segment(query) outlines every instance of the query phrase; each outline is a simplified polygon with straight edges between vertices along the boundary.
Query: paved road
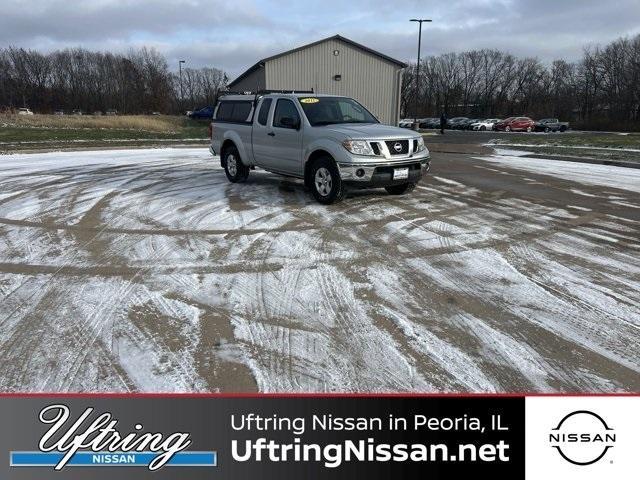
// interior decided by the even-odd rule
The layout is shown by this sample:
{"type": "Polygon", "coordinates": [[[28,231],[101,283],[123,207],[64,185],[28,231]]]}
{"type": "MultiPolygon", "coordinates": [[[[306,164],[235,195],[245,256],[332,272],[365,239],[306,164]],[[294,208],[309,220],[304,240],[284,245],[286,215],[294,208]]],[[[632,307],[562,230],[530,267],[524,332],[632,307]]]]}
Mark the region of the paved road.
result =
{"type": "Polygon", "coordinates": [[[578,171],[568,162],[548,163],[542,175],[529,160],[507,157],[434,154],[433,173],[412,195],[396,197],[377,191],[355,193],[340,205],[326,207],[315,204],[300,183],[255,171],[246,185],[230,185],[204,149],[166,149],[5,156],[0,178],[0,391],[483,391],[640,391],[640,212],[636,179],[628,170],[594,165],[578,171]]]}

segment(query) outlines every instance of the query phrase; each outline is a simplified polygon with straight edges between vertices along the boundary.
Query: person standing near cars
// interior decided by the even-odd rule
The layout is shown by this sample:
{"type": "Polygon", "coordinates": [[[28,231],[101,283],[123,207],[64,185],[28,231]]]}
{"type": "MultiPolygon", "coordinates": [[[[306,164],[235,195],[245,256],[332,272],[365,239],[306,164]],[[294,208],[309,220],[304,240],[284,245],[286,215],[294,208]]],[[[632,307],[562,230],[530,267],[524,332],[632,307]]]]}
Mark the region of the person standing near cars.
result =
{"type": "Polygon", "coordinates": [[[444,132],[447,122],[447,118],[444,112],[441,114],[440,121],[440,128],[441,134],[444,134],[444,132]]]}

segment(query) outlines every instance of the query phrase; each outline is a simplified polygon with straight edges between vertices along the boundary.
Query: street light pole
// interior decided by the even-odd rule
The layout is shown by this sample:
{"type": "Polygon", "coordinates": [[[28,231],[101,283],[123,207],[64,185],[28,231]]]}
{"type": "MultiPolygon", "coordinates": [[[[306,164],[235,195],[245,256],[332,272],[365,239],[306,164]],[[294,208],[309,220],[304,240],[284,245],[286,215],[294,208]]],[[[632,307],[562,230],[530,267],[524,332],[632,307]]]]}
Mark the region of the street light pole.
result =
{"type": "Polygon", "coordinates": [[[419,97],[420,66],[421,46],[421,40],[422,22],[432,22],[432,19],[411,19],[410,22],[419,22],[419,28],[418,51],[417,63],[416,80],[416,88],[414,104],[414,122],[413,129],[418,130],[417,114],[419,97]]]}
{"type": "Polygon", "coordinates": [[[183,106],[183,93],[182,72],[182,66],[185,62],[185,60],[179,60],[179,73],[180,93],[180,108],[182,112],[183,106]]]}

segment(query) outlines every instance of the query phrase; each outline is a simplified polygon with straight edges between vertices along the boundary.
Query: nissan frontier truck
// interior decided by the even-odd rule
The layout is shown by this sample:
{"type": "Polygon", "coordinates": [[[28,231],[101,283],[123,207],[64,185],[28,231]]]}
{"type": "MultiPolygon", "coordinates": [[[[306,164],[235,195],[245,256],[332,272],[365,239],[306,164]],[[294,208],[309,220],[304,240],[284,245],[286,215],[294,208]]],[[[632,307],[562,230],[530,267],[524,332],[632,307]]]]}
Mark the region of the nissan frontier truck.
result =
{"type": "Polygon", "coordinates": [[[342,96],[307,93],[268,93],[260,95],[226,95],[221,97],[216,107],[210,129],[211,141],[210,152],[218,156],[229,182],[245,182],[251,170],[258,167],[273,173],[302,179],[318,202],[329,204],[342,200],[348,188],[384,187],[390,195],[400,195],[411,191],[430,168],[430,155],[422,136],[416,132],[381,124],[368,110],[354,99],[342,96]]]}

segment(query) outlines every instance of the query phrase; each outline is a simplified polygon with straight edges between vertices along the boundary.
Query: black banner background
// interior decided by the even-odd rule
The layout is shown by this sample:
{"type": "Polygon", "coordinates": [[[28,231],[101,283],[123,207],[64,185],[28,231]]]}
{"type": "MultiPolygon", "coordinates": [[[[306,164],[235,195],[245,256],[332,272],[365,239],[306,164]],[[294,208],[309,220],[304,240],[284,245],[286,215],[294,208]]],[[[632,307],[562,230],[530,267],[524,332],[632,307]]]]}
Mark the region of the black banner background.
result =
{"type": "Polygon", "coordinates": [[[248,398],[218,397],[71,397],[0,396],[0,455],[3,461],[0,467],[0,479],[126,479],[130,478],[181,479],[290,479],[307,478],[320,479],[459,478],[469,475],[475,478],[524,478],[524,397],[302,397],[298,398],[262,396],[248,398]],[[508,426],[510,431],[460,432],[399,431],[365,432],[338,432],[308,431],[300,436],[303,443],[340,443],[345,439],[363,439],[372,438],[385,443],[444,443],[455,449],[459,443],[496,443],[503,439],[509,446],[510,462],[384,462],[350,462],[336,468],[327,468],[318,462],[235,462],[231,455],[231,440],[266,438],[291,443],[295,435],[287,431],[232,431],[230,422],[231,416],[250,413],[268,416],[306,417],[308,427],[312,415],[330,414],[336,417],[379,417],[385,420],[390,414],[410,420],[418,414],[434,417],[478,417],[488,427],[491,414],[501,415],[503,425],[508,426]],[[193,443],[188,450],[218,451],[218,467],[167,467],[151,473],[144,467],[105,466],[99,467],[68,467],[59,473],[48,467],[9,467],[9,451],[36,451],[41,436],[49,427],[38,421],[40,409],[55,403],[70,406],[72,419],[76,418],[88,407],[95,407],[95,415],[110,411],[119,422],[118,428],[123,434],[133,431],[134,423],[143,423],[144,431],[161,432],[167,435],[177,431],[190,433],[193,443]]]}

